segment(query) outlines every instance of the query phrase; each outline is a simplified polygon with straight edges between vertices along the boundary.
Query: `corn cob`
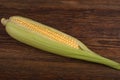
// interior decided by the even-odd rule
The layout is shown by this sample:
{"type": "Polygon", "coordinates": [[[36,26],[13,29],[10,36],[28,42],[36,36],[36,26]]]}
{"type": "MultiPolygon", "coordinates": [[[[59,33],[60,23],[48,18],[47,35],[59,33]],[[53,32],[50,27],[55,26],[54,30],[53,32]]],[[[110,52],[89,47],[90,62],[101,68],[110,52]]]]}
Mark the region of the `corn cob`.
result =
{"type": "Polygon", "coordinates": [[[97,54],[89,49],[80,41],[75,38],[64,33],[51,27],[45,25],[37,22],[30,19],[19,16],[13,16],[8,19],[3,18],[2,17],[1,22],[5,27],[6,25],[6,30],[9,35],[15,39],[19,41],[34,47],[40,49],[53,53],[59,55],[71,58],[79,59],[92,62],[103,64],[110,67],[120,70],[120,64],[116,62],[109,59],[103,57],[97,54]]]}

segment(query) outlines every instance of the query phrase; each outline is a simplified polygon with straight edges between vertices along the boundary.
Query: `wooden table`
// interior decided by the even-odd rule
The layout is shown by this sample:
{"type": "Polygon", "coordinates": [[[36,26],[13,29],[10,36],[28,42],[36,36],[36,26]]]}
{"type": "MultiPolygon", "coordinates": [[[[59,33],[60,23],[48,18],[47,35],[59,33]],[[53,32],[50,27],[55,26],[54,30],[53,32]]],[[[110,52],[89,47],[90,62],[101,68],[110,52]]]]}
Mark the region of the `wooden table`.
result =
{"type": "MultiPolygon", "coordinates": [[[[51,26],[62,31],[75,37],[80,40],[84,43],[91,49],[101,55],[105,57],[109,58],[118,62],[120,62],[120,0],[0,0],[0,18],[5,17],[7,18],[14,15],[20,15],[26,17],[31,18],[35,20],[51,26]]],[[[98,64],[87,62],[81,60],[77,60],[63,57],[56,55],[40,50],[37,49],[24,44],[17,41],[12,38],[6,33],[5,28],[1,23],[0,25],[0,80],[120,80],[120,71],[115,70],[105,66],[98,64]]]]}

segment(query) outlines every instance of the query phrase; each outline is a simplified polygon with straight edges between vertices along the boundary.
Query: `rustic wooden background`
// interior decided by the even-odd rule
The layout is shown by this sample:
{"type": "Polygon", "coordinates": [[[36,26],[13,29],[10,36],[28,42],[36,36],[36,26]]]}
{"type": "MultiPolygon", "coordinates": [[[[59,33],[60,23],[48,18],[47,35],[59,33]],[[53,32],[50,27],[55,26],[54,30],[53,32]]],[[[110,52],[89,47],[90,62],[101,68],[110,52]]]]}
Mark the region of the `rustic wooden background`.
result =
{"type": "MultiPolygon", "coordinates": [[[[51,26],[69,34],[77,38],[83,42],[91,49],[99,54],[103,56],[114,60],[120,62],[120,8],[120,0],[0,0],[0,18],[4,17],[8,18],[9,16],[18,15],[19,15],[31,18],[38,21],[51,26]]],[[[26,45],[17,41],[12,38],[6,33],[5,28],[1,23],[0,25],[0,80],[120,80],[120,71],[118,71],[102,65],[91,63],[79,60],[71,59],[59,56],[43,51],[34,48],[26,45]]]]}

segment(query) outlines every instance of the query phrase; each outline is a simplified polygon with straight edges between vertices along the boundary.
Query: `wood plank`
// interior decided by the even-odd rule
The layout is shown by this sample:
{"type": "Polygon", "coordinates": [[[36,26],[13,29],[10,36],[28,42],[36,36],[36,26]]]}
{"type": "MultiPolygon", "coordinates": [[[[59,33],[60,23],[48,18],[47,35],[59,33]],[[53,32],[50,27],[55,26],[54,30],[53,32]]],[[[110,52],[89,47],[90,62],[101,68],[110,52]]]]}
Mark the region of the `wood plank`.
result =
{"type": "MultiPolygon", "coordinates": [[[[25,0],[11,0],[13,1],[5,0],[1,0],[0,3],[0,18],[4,17],[8,18],[9,16],[18,15],[24,16],[46,24],[73,36],[80,40],[84,43],[91,49],[97,53],[105,57],[109,58],[118,62],[120,62],[120,52],[119,54],[120,46],[120,0],[25,0]]],[[[81,60],[77,60],[63,57],[56,55],[40,50],[34,48],[24,44],[17,41],[12,38],[6,33],[5,28],[1,23],[0,25],[0,80],[119,80],[120,78],[120,72],[118,71],[102,65],[83,61],[81,60]]]]}

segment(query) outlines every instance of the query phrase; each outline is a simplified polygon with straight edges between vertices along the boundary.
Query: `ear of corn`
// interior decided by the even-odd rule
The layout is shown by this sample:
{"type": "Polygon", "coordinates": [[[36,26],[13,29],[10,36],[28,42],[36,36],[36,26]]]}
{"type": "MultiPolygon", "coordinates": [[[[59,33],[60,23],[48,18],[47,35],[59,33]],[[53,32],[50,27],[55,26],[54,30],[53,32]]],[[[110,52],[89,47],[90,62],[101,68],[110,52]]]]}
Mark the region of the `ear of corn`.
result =
{"type": "Polygon", "coordinates": [[[103,64],[107,66],[109,66],[116,69],[120,69],[120,64],[116,62],[109,59],[103,57],[93,52],[89,49],[80,41],[73,37],[59,31],[50,27],[37,22],[30,19],[18,16],[14,16],[7,19],[2,18],[1,20],[2,24],[6,26],[6,29],[7,33],[15,39],[19,41],[34,47],[40,49],[56,54],[71,58],[80,59],[97,63],[103,64]]]}
{"type": "Polygon", "coordinates": [[[25,21],[21,19],[17,18],[16,19],[15,17],[10,20],[14,22],[17,24],[24,25],[25,28],[29,30],[34,32],[35,33],[43,35],[48,38],[52,40],[54,40],[61,43],[62,44],[64,44],[70,46],[74,48],[79,49],[79,45],[78,45],[77,41],[67,35],[64,34],[55,30],[54,30],[51,28],[45,27],[47,26],[41,27],[44,25],[39,25],[34,23],[25,21]]]}

